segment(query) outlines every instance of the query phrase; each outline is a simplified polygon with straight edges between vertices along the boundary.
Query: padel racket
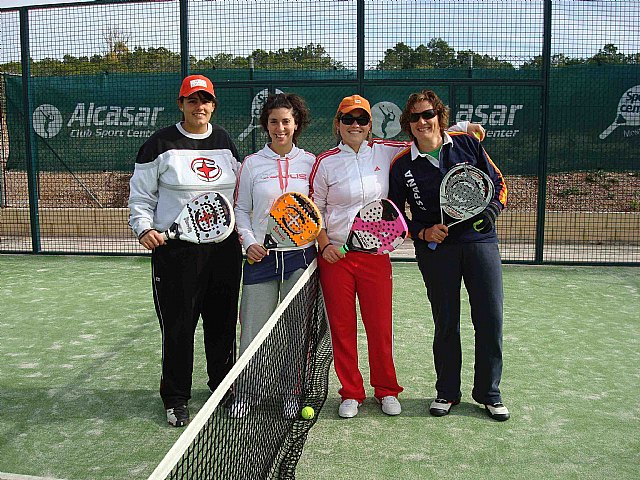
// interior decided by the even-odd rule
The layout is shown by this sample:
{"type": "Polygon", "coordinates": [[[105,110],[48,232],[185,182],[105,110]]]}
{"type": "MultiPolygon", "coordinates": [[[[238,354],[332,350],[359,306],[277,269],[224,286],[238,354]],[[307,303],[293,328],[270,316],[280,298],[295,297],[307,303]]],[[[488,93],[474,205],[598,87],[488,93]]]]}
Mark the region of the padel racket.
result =
{"type": "MultiPolygon", "coordinates": [[[[297,192],[288,192],[277,198],[270,210],[268,220],[267,229],[263,245],[264,249],[271,249],[287,247],[301,247],[314,241],[320,232],[322,227],[321,215],[315,204],[304,194],[297,192]]],[[[253,263],[249,258],[248,263],[253,263]]]]}
{"type": "MultiPolygon", "coordinates": [[[[494,196],[495,188],[493,182],[487,174],[476,167],[466,164],[458,164],[448,171],[441,182],[439,195],[441,215],[441,223],[449,227],[478,215],[488,206],[494,196]]],[[[437,242],[430,242],[428,246],[434,251],[437,246],[437,242]]]]}
{"type": "Polygon", "coordinates": [[[163,233],[165,240],[178,239],[193,243],[215,243],[224,241],[232,232],[235,226],[235,218],[232,206],[224,195],[216,192],[208,192],[197,196],[187,203],[169,229],[163,233]]]}
{"type": "Polygon", "coordinates": [[[387,254],[399,247],[407,236],[407,226],[403,216],[395,204],[387,199],[380,199],[369,203],[362,207],[356,215],[346,242],[341,248],[340,252],[355,251],[376,254],[387,254]]]}

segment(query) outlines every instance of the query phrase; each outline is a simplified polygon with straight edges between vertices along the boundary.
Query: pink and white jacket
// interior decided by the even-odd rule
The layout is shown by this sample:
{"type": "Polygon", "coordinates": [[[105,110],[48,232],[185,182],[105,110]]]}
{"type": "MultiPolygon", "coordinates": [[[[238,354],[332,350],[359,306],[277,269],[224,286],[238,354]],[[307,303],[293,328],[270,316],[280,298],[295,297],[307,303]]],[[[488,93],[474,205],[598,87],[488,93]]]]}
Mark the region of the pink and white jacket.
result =
{"type": "Polygon", "coordinates": [[[263,244],[268,221],[269,212],[275,200],[282,194],[288,192],[298,192],[309,195],[309,181],[311,170],[315,161],[315,156],[308,152],[295,146],[285,157],[281,157],[267,145],[260,150],[246,157],[240,168],[235,196],[235,205],[234,209],[238,231],[242,238],[242,242],[245,249],[254,243],[263,244]]]}

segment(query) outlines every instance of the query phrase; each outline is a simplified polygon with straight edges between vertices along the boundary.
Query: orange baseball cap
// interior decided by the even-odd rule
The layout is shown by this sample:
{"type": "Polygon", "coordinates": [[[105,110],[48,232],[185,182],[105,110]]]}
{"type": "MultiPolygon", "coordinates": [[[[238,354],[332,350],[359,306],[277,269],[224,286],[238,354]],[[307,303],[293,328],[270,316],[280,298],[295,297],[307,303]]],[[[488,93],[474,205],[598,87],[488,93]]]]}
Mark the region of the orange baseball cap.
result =
{"type": "Polygon", "coordinates": [[[371,110],[370,105],[368,100],[358,95],[354,95],[343,98],[338,108],[338,111],[344,114],[348,113],[356,109],[364,109],[371,117],[371,110]]]}
{"type": "Polygon", "coordinates": [[[207,77],[200,75],[190,75],[185,78],[182,83],[179,95],[179,97],[187,97],[192,94],[198,91],[204,91],[210,94],[215,97],[214,89],[213,84],[207,77]]]}

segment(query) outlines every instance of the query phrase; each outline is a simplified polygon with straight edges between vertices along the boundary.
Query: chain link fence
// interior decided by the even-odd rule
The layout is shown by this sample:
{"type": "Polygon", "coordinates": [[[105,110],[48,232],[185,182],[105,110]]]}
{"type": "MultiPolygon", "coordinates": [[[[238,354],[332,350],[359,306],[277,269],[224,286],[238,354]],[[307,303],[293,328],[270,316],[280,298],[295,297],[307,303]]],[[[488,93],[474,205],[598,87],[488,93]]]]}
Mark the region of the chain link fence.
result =
{"type": "Polygon", "coordinates": [[[450,107],[452,121],[469,120],[483,125],[488,132],[484,145],[505,176],[509,190],[508,207],[497,222],[504,262],[518,263],[640,264],[640,13],[638,1],[520,0],[382,0],[168,0],[164,1],[109,1],[0,10],[0,252],[144,254],[127,226],[128,183],[139,146],[156,130],[180,120],[175,102],[181,78],[190,73],[201,73],[213,79],[220,104],[214,120],[229,131],[243,157],[262,147],[267,139],[256,121],[262,102],[269,92],[286,91],[302,94],[310,106],[313,124],[302,134],[299,146],[317,154],[336,145],[330,124],[341,97],[358,92],[372,102],[374,135],[385,138],[406,139],[400,131],[399,115],[409,94],[427,88],[434,89],[450,107]]]}

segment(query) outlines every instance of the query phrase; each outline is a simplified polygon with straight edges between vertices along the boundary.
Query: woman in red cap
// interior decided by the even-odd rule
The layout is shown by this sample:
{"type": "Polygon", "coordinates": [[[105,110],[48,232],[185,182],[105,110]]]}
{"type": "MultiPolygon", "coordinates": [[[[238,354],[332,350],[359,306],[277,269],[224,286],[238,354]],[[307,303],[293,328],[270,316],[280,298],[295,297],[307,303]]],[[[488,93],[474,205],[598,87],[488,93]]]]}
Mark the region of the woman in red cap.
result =
{"type": "MultiPolygon", "coordinates": [[[[372,116],[369,102],[358,94],[342,99],[334,118],[333,127],[339,141],[338,146],[317,156],[310,178],[312,198],[322,213],[325,227],[318,238],[318,263],[321,283],[330,325],[336,373],[342,386],[339,392],[342,400],[338,413],[343,418],[355,417],[366,396],[362,376],[358,368],[356,300],[358,296],[362,319],[367,335],[371,385],[374,389],[374,395],[386,415],[399,415],[402,409],[397,395],[404,389],[397,382],[393,354],[392,307],[392,271],[389,256],[355,252],[342,253],[339,248],[345,244],[353,218],[364,205],[374,200],[387,197],[391,160],[401,151],[408,146],[407,142],[371,139],[372,116]]],[[[462,121],[455,129],[465,131],[471,124],[462,121]]],[[[483,131],[482,127],[474,124],[469,131],[483,131]]]]}
{"type": "Polygon", "coordinates": [[[209,389],[213,392],[231,368],[235,359],[235,339],[242,256],[241,246],[236,231],[221,243],[197,244],[176,240],[166,243],[160,232],[167,230],[187,202],[199,194],[214,190],[232,199],[239,167],[237,150],[228,133],[221,127],[209,122],[218,104],[211,79],[200,75],[190,75],[183,80],[177,103],[182,115],[182,121],[154,133],[140,148],[130,183],[130,224],[141,245],[152,252],[152,283],[155,306],[162,333],[162,368],[160,391],[169,424],[178,427],[186,425],[189,420],[188,403],[191,393],[195,328],[202,315],[209,389]]]}

